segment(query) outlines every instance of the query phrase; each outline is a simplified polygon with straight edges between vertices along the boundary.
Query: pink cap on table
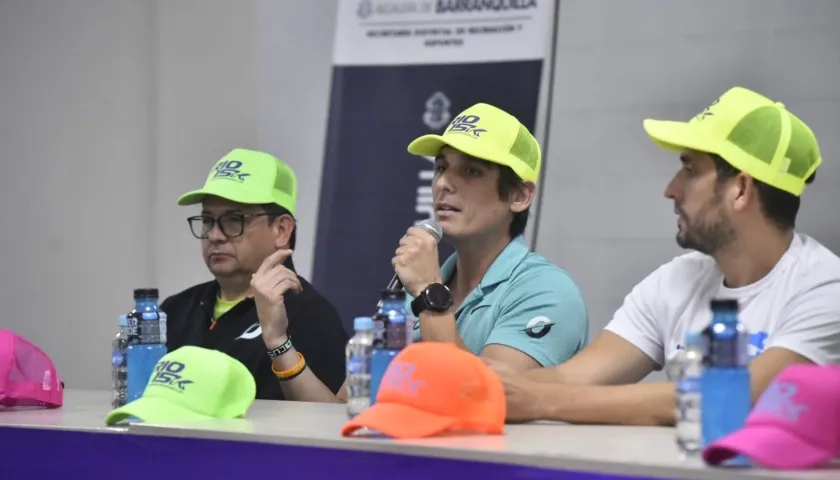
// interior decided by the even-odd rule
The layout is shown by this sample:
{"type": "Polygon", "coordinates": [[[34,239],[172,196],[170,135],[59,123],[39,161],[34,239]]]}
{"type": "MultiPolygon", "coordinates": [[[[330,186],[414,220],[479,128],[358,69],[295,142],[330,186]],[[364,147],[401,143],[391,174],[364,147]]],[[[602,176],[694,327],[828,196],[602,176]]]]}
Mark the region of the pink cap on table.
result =
{"type": "Polygon", "coordinates": [[[811,468],[826,464],[840,453],[840,368],[833,366],[821,366],[810,364],[794,364],[781,371],[760,398],[741,429],[710,444],[703,451],[703,460],[712,465],[717,465],[734,456],[741,455],[766,468],[785,470],[811,468]]]}
{"type": "Polygon", "coordinates": [[[54,364],[46,353],[23,337],[9,330],[0,329],[0,406],[6,407],[27,406],[42,406],[51,408],[63,406],[63,388],[54,364]]]}

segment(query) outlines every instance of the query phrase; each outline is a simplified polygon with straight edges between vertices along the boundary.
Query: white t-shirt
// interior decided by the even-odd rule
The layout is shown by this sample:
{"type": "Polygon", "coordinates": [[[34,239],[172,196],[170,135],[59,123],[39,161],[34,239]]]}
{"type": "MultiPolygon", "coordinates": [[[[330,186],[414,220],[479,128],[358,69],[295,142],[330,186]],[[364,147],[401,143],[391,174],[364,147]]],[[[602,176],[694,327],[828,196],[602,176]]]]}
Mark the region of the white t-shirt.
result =
{"type": "Polygon", "coordinates": [[[710,299],[717,298],[738,299],[740,311],[739,317],[750,333],[750,358],[771,347],[784,347],[805,357],[817,364],[840,363],[840,258],[811,237],[797,233],[787,251],[773,269],[762,279],[750,285],[738,288],[725,288],[722,274],[710,256],[696,252],[681,255],[658,268],[633,288],[606,328],[635,345],[657,363],[660,369],[682,349],[686,332],[703,330],[711,321],[710,299]]]}

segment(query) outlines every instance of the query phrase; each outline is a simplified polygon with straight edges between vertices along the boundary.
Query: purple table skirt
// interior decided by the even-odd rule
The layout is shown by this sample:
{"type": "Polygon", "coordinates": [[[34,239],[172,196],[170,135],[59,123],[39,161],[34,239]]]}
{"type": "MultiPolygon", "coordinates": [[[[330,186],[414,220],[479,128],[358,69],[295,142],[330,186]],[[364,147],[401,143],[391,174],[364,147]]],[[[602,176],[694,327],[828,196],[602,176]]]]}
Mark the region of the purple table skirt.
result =
{"type": "Polygon", "coordinates": [[[244,442],[140,435],[128,433],[102,433],[10,427],[0,427],[0,479],[61,479],[65,478],[123,480],[211,479],[216,478],[228,480],[274,478],[364,480],[387,478],[403,480],[529,479],[596,480],[636,480],[644,477],[611,475],[574,471],[564,471],[516,465],[509,465],[388,453],[244,442]]]}

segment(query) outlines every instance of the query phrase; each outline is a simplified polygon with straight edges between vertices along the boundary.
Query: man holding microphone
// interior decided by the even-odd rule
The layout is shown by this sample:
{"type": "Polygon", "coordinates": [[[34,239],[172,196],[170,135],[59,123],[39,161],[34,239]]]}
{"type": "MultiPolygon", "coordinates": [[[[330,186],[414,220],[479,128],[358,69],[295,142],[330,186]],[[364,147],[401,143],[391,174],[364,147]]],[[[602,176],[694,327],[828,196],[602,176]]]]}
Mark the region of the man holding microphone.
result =
{"type": "MultiPolygon", "coordinates": [[[[588,336],[588,314],[578,287],[566,272],[528,249],[523,237],[541,166],[541,150],[535,138],[515,117],[497,107],[477,103],[457,116],[441,135],[427,135],[412,141],[407,150],[414,155],[435,157],[436,172],[432,183],[436,217],[445,239],[454,245],[456,252],[440,266],[436,238],[420,227],[409,228],[397,247],[392,262],[416,316],[415,341],[450,342],[482,358],[502,363],[515,372],[561,364],[585,346],[588,336]]],[[[279,379],[287,399],[329,402],[346,401],[346,383],[336,396],[305,368],[305,359],[295,351],[285,332],[288,321],[282,307],[282,292],[297,287],[292,279],[282,279],[272,273],[270,265],[279,261],[280,252],[268,259],[252,280],[264,338],[277,346],[288,345],[283,354],[273,357],[275,372],[289,372],[279,379]]]]}

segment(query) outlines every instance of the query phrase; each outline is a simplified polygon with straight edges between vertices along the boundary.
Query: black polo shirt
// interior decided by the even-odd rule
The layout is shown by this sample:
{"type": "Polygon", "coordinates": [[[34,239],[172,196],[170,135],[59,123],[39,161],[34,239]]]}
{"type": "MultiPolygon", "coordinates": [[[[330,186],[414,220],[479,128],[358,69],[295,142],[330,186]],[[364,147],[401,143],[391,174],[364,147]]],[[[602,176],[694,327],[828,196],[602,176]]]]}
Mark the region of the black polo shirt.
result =
{"type": "MultiPolygon", "coordinates": [[[[194,345],[223,352],[240,361],[250,370],[256,382],[258,399],[285,399],[278,381],[271,369],[271,362],[259,328],[258,316],[253,298],[244,299],[220,317],[211,331],[213,312],[220,286],[215,280],[194,286],[168,298],[161,304],[161,308],[167,315],[167,349],[172,351],[185,345],[194,345]]],[[[335,308],[304,279],[300,277],[302,290],[299,294],[285,294],[285,304],[289,321],[288,331],[296,350],[303,354],[310,369],[330,390],[336,393],[345,380],[345,351],[348,335],[335,308]]],[[[294,271],[290,258],[284,265],[294,271]]]]}

